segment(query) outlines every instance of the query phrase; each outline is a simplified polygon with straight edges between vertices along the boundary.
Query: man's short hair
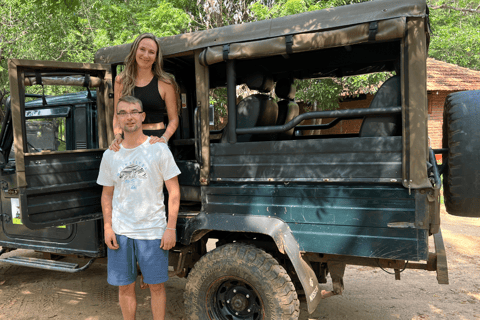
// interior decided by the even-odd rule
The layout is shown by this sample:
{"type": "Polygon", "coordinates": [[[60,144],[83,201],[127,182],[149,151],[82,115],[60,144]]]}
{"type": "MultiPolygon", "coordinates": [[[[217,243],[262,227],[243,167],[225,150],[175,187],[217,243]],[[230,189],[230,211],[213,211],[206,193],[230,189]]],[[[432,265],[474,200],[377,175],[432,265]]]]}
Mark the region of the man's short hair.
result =
{"type": "Polygon", "coordinates": [[[117,107],[120,102],[125,102],[131,104],[138,104],[140,107],[142,112],[143,110],[143,106],[142,102],[138,98],[131,96],[122,96],[119,100],[117,104],[117,107]]]}

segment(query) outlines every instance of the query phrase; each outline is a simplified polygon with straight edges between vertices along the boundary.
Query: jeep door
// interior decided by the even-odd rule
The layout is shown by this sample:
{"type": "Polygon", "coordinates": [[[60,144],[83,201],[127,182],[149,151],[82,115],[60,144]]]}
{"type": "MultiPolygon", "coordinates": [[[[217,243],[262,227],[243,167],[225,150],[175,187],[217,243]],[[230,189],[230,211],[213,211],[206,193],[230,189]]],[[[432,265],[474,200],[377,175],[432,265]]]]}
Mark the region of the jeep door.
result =
{"type": "Polygon", "coordinates": [[[96,182],[101,158],[107,144],[106,131],[108,121],[111,117],[113,99],[109,98],[111,93],[111,70],[109,65],[80,63],[68,63],[20,60],[9,60],[9,72],[11,91],[11,107],[14,142],[14,176],[10,184],[4,187],[4,199],[8,194],[14,203],[18,203],[19,209],[18,214],[22,224],[30,229],[37,229],[64,225],[84,221],[102,218],[100,199],[102,189],[96,182]],[[26,102],[26,88],[30,85],[51,85],[84,87],[88,92],[87,97],[80,102],[73,99],[49,99],[49,103],[43,96],[42,102],[36,106],[26,102]],[[35,137],[28,128],[40,126],[42,121],[49,121],[49,116],[42,115],[58,112],[63,120],[57,120],[57,125],[64,128],[62,133],[57,127],[54,134],[63,136],[47,150],[31,145],[35,137]],[[91,93],[89,87],[97,88],[96,95],[91,93]],[[32,123],[32,113],[38,121],[32,123]],[[54,147],[62,144],[62,138],[64,145],[60,148],[54,147]]]}

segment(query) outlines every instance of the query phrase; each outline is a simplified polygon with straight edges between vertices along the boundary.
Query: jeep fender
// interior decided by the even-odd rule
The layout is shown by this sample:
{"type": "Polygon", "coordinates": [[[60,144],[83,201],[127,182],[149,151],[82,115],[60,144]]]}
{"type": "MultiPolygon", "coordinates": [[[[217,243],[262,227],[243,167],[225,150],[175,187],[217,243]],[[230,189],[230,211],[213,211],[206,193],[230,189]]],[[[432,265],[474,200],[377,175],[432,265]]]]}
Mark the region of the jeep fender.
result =
{"type": "Polygon", "coordinates": [[[273,239],[281,253],[287,254],[300,280],[306,296],[308,311],[310,313],[314,312],[321,299],[320,290],[318,280],[312,268],[302,257],[298,243],[294,237],[287,223],[277,218],[273,217],[246,215],[224,214],[207,214],[202,212],[194,218],[187,221],[185,228],[180,240],[182,244],[187,245],[194,241],[195,234],[199,232],[213,230],[235,232],[250,232],[268,235],[273,239]]]}

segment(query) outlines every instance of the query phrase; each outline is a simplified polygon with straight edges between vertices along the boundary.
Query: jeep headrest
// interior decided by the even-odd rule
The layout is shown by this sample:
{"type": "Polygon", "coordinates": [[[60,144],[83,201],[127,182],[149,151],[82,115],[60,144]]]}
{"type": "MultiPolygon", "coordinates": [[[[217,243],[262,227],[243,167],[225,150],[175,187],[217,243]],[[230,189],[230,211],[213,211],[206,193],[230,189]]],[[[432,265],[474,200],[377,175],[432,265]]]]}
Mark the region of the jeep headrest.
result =
{"type": "Polygon", "coordinates": [[[254,90],[265,93],[269,92],[273,89],[274,85],[274,83],[273,78],[269,75],[259,72],[254,72],[245,77],[244,80],[249,89],[254,90]]]}
{"type": "Polygon", "coordinates": [[[276,96],[282,99],[285,99],[292,100],[295,98],[296,88],[294,84],[293,83],[293,79],[283,78],[285,79],[282,79],[278,80],[275,86],[275,92],[276,96]]]}

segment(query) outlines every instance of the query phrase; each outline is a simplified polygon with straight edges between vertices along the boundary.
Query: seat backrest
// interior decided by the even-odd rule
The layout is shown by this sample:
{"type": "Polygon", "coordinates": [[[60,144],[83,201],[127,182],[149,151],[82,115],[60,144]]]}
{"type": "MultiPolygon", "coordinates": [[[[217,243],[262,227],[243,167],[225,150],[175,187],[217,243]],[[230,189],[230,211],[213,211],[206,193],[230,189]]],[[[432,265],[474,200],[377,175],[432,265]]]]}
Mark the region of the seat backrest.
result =
{"type": "MultiPolygon", "coordinates": [[[[293,79],[285,79],[287,78],[278,80],[275,86],[275,92],[276,96],[284,100],[278,101],[278,116],[276,124],[279,125],[283,125],[289,122],[294,118],[299,115],[299,108],[298,104],[294,101],[296,90],[295,86],[293,83],[293,79]]],[[[294,128],[277,135],[277,139],[281,140],[286,139],[292,139],[294,132],[294,128]]]]}
{"type": "MultiPolygon", "coordinates": [[[[360,137],[370,137],[393,136],[401,135],[402,128],[401,115],[382,115],[380,116],[369,116],[365,117],[360,129],[359,134],[360,137]]],[[[370,105],[370,108],[385,108],[401,106],[401,89],[400,76],[396,75],[384,82],[375,95],[370,105]]]]}
{"type": "MultiPolygon", "coordinates": [[[[251,95],[241,100],[236,106],[237,114],[236,116],[237,128],[250,128],[254,127],[275,125],[278,117],[278,107],[273,98],[268,95],[259,93],[251,95]]],[[[271,77],[259,73],[257,74],[252,74],[245,82],[250,89],[262,92],[270,92],[273,88],[274,83],[271,77]]],[[[273,140],[274,136],[270,134],[269,135],[259,134],[248,134],[244,135],[237,135],[237,142],[273,140]]],[[[228,123],[222,136],[221,142],[228,142],[228,123]]]]}

